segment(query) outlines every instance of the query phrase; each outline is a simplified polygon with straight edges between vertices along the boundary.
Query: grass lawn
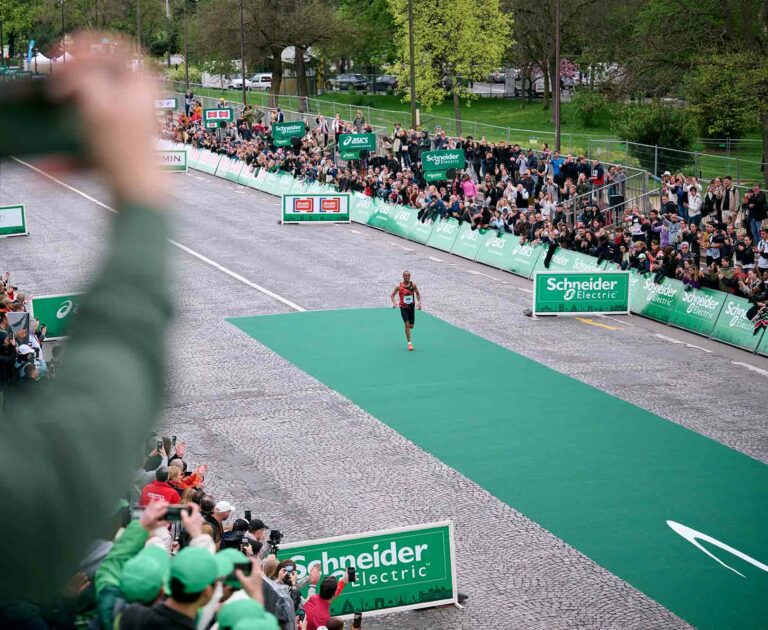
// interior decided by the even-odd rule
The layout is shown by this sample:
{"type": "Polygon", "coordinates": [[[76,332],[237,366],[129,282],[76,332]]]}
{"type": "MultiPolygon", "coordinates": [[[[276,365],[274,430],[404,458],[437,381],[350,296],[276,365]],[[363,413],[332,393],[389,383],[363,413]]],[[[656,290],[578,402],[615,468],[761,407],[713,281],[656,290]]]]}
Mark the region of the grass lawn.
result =
{"type": "MultiPolygon", "coordinates": [[[[540,101],[528,103],[520,99],[488,98],[482,97],[461,106],[462,135],[518,143],[525,147],[540,148],[545,142],[554,147],[554,126],[550,121],[551,109],[544,109],[540,101]]],[[[678,170],[688,173],[696,171],[700,178],[707,181],[715,176],[729,174],[742,183],[762,180],[760,163],[763,159],[759,133],[753,132],[729,154],[714,143],[699,143],[695,148],[699,153],[698,157],[691,160],[682,159],[678,170]]],[[[309,110],[329,116],[339,113],[345,121],[353,119],[357,110],[362,110],[367,121],[374,126],[390,131],[396,121],[406,128],[410,126],[410,106],[395,95],[375,95],[340,93],[329,93],[309,100],[309,110]]],[[[626,155],[625,146],[616,140],[611,128],[611,113],[609,109],[589,128],[584,127],[570,103],[562,103],[561,132],[561,145],[564,152],[587,153],[603,160],[638,166],[637,159],[626,155]]],[[[447,101],[428,112],[420,111],[422,127],[432,131],[439,125],[449,134],[456,135],[452,102],[447,101]]],[[[241,92],[234,90],[220,90],[195,86],[195,95],[217,98],[224,96],[228,101],[241,102],[241,92]]],[[[267,106],[268,94],[259,91],[248,92],[248,102],[267,106]]],[[[297,110],[297,97],[282,95],[279,104],[285,110],[297,110]]]]}

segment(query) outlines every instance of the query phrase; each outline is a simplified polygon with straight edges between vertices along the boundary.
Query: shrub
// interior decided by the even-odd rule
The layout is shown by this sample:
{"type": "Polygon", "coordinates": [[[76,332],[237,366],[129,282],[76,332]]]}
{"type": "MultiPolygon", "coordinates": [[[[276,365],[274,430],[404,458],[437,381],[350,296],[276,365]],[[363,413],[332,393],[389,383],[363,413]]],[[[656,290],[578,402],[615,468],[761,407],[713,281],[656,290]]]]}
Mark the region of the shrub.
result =
{"type": "Polygon", "coordinates": [[[607,104],[605,98],[601,93],[588,89],[580,88],[575,91],[572,98],[572,109],[580,120],[583,126],[588,128],[596,126],[597,118],[602,115],[607,111],[607,104]]]}

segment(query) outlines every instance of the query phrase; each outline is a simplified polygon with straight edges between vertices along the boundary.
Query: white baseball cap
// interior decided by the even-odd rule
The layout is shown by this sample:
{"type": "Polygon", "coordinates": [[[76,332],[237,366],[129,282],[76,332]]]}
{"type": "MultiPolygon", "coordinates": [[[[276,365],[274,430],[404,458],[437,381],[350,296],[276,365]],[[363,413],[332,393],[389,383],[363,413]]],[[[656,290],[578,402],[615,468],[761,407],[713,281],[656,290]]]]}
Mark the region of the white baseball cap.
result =
{"type": "Polygon", "coordinates": [[[234,507],[230,503],[226,501],[219,501],[214,508],[214,512],[219,513],[225,513],[234,511],[234,507]]]}
{"type": "Polygon", "coordinates": [[[26,355],[31,353],[35,351],[30,346],[26,344],[21,344],[23,345],[19,346],[18,351],[17,351],[19,355],[26,355]]]}

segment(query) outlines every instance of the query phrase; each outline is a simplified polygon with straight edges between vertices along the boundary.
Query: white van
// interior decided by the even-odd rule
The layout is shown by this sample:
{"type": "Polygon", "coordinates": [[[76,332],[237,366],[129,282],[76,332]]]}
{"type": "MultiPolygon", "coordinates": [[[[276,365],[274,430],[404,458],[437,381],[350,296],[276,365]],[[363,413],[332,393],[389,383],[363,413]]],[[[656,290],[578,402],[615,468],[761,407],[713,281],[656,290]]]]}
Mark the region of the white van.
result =
{"type": "Polygon", "coordinates": [[[272,80],[272,73],[259,73],[251,76],[251,89],[256,90],[268,90],[271,88],[272,80]]]}

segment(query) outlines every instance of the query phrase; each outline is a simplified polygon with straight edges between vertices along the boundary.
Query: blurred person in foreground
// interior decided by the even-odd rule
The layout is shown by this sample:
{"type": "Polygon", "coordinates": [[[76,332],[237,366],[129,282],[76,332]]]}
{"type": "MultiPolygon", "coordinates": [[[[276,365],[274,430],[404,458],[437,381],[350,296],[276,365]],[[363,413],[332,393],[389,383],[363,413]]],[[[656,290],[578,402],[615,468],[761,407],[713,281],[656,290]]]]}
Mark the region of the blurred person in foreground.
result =
{"type": "Polygon", "coordinates": [[[154,84],[140,73],[130,71],[130,58],[118,50],[111,54],[92,54],[86,37],[79,37],[73,50],[74,60],[61,67],[46,85],[53,100],[75,104],[87,153],[76,158],[99,171],[112,192],[116,214],[109,249],[89,291],[83,296],[56,382],[37,393],[32,418],[24,405],[5,415],[0,424],[0,476],[4,495],[19,518],[4,519],[0,532],[0,553],[4,560],[0,578],[0,593],[6,598],[23,597],[40,601],[55,599],[94,539],[105,530],[115,503],[127,487],[147,436],[151,433],[163,402],[165,357],[164,339],[172,311],[167,289],[169,221],[165,212],[165,176],[154,167],[152,153],[154,84]],[[45,523],[45,545],[28,537],[29,522],[45,523]],[[36,453],[36,466],[29,467],[29,452],[36,453]],[[115,94],[120,96],[121,109],[115,110],[115,94]]]}

